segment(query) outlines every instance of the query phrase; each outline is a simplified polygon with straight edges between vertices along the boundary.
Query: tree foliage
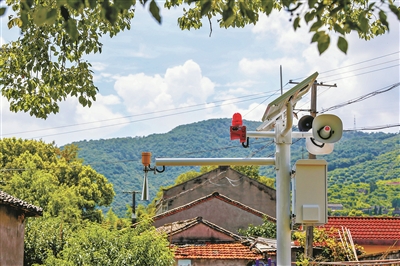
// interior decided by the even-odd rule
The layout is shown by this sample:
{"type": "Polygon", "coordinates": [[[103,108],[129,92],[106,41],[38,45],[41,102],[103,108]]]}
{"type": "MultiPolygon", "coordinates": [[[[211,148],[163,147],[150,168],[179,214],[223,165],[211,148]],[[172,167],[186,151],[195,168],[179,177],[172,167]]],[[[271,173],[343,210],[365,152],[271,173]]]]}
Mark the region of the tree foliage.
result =
{"type": "Polygon", "coordinates": [[[110,208],[104,219],[99,207],[110,205],[115,194],[111,183],[102,175],[98,173],[89,166],[82,164],[83,160],[77,157],[78,148],[73,145],[59,149],[53,144],[47,144],[41,141],[24,140],[12,138],[0,140],[1,173],[2,183],[1,189],[16,197],[43,208],[43,218],[36,218],[28,219],[26,226],[24,257],[24,265],[146,265],[173,265],[173,250],[169,250],[169,245],[166,235],[159,234],[152,225],[152,221],[142,216],[140,225],[135,228],[130,228],[131,222],[128,218],[119,218],[110,208]]]}
{"type": "Polygon", "coordinates": [[[82,218],[88,218],[93,220],[97,220],[101,219],[101,213],[97,207],[110,205],[115,194],[112,185],[106,178],[87,165],[82,165],[82,160],[77,158],[77,148],[67,146],[63,152],[53,144],[47,144],[41,141],[25,140],[12,138],[0,140],[0,144],[2,164],[2,185],[1,189],[12,195],[43,208],[46,215],[53,216],[61,216],[70,221],[82,218]]]}
{"type": "MultiPolygon", "coordinates": [[[[18,27],[22,34],[17,40],[3,46],[0,53],[0,83],[3,87],[2,94],[10,103],[10,110],[16,112],[20,111],[29,112],[32,116],[47,118],[49,114],[59,112],[59,102],[71,96],[78,98],[81,105],[90,107],[96,99],[97,88],[94,84],[90,63],[82,58],[86,54],[102,52],[101,36],[108,34],[112,37],[124,30],[130,28],[130,22],[134,15],[135,0],[101,1],[87,0],[83,1],[75,0],[70,1],[58,0],[6,0],[6,4],[15,12],[7,18],[9,28],[18,27]]],[[[179,27],[183,30],[199,29],[205,20],[209,24],[211,34],[213,17],[222,28],[241,27],[257,23],[261,14],[270,15],[273,10],[287,11],[295,30],[306,24],[312,34],[311,42],[316,42],[320,55],[329,48],[332,33],[338,33],[337,47],[346,54],[348,46],[345,36],[354,31],[358,33],[360,37],[366,40],[385,33],[389,30],[388,13],[392,13],[400,20],[400,8],[391,0],[370,3],[363,0],[334,0],[330,1],[312,0],[305,2],[294,0],[284,0],[280,1],[268,0],[247,1],[241,0],[167,0],[163,7],[167,9],[179,7],[184,11],[178,22],[179,27]]],[[[152,16],[161,24],[161,9],[155,1],[139,0],[140,4],[147,5],[152,16]]],[[[6,7],[0,7],[0,16],[5,14],[6,7]]]]}
{"type": "Polygon", "coordinates": [[[39,218],[28,221],[26,229],[25,246],[25,256],[24,261],[26,265],[135,265],[139,266],[144,265],[162,265],[164,266],[173,265],[173,250],[169,249],[169,244],[166,236],[157,232],[151,225],[151,220],[145,220],[136,228],[125,227],[120,230],[109,226],[108,221],[101,224],[89,221],[78,223],[66,223],[58,218],[51,217],[47,218],[39,218]]]}
{"type": "MultiPolygon", "coordinates": [[[[337,234],[338,229],[332,228],[328,230],[326,229],[314,228],[313,233],[313,245],[321,247],[322,251],[321,254],[312,259],[312,262],[329,262],[350,261],[355,261],[354,253],[350,245],[341,242],[341,240],[337,237],[338,233],[337,234]]],[[[298,241],[303,248],[305,249],[306,235],[304,231],[302,232],[296,232],[293,234],[293,238],[298,241]]],[[[304,254],[299,254],[300,259],[298,265],[309,265],[308,263],[310,262],[308,258],[304,258],[304,254]]],[[[363,247],[356,244],[354,246],[357,255],[360,255],[364,253],[363,247]]],[[[347,235],[342,233],[343,240],[348,238],[347,235]]]]}
{"type": "Polygon", "coordinates": [[[16,27],[20,28],[21,34],[18,39],[2,46],[0,53],[0,84],[2,88],[2,95],[8,99],[11,111],[16,112],[23,111],[40,118],[47,118],[49,114],[59,112],[59,107],[58,103],[71,96],[77,97],[82,106],[91,106],[92,102],[96,100],[97,87],[94,85],[91,64],[82,58],[86,54],[102,52],[102,44],[99,39],[107,33],[112,37],[119,32],[130,28],[130,21],[133,17],[133,10],[129,9],[134,1],[116,1],[112,4],[108,1],[36,1],[32,0],[18,1],[9,0],[7,3],[15,13],[9,16],[8,28],[16,27]]]}
{"type": "Polygon", "coordinates": [[[266,218],[268,217],[264,217],[263,220],[263,224],[259,226],[249,225],[250,226],[246,229],[239,229],[239,234],[244,236],[253,237],[263,237],[267,238],[276,239],[277,235],[277,230],[276,223],[271,221],[266,218]]]}

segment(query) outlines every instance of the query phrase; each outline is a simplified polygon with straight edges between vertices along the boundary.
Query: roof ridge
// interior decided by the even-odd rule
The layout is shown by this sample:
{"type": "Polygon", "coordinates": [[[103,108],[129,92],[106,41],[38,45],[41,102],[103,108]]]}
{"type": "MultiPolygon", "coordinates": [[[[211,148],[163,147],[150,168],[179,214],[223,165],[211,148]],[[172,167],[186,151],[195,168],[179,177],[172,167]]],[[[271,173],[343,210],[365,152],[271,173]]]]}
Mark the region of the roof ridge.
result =
{"type": "Polygon", "coordinates": [[[276,219],[268,215],[250,207],[239,202],[231,199],[228,197],[219,193],[219,192],[216,191],[212,193],[203,197],[197,199],[188,203],[167,211],[163,213],[156,215],[152,218],[155,220],[158,220],[162,218],[179,212],[185,210],[202,203],[209,200],[213,198],[216,198],[230,204],[240,208],[246,211],[254,214],[260,217],[267,217],[268,220],[272,221],[276,221],[276,219]]]}
{"type": "MultiPolygon", "coordinates": [[[[221,179],[220,175],[224,172],[232,171],[237,173],[237,174],[241,175],[240,178],[244,177],[250,180],[255,182],[260,185],[262,185],[265,189],[275,191],[277,190],[264,184],[255,179],[251,178],[243,173],[236,170],[230,167],[229,167],[225,170],[221,170],[220,168],[216,168],[206,173],[204,173],[198,176],[188,180],[184,182],[170,187],[166,189],[163,189],[163,191],[167,191],[171,189],[188,183],[189,182],[202,177],[206,175],[210,175],[212,172],[216,172],[221,171],[215,178],[217,178],[221,179]]],[[[187,190],[181,192],[173,196],[166,198],[161,198],[160,201],[168,200],[176,198],[181,196],[181,195],[186,193],[192,191],[198,187],[202,186],[208,182],[203,182],[187,190]]],[[[209,180],[208,177],[207,180],[209,180]]]]}
{"type": "Polygon", "coordinates": [[[1,190],[0,191],[0,204],[2,204],[10,206],[14,208],[18,208],[23,210],[28,214],[30,214],[26,216],[42,216],[43,214],[43,209],[40,207],[34,205],[22,200],[15,197],[1,190]]]}

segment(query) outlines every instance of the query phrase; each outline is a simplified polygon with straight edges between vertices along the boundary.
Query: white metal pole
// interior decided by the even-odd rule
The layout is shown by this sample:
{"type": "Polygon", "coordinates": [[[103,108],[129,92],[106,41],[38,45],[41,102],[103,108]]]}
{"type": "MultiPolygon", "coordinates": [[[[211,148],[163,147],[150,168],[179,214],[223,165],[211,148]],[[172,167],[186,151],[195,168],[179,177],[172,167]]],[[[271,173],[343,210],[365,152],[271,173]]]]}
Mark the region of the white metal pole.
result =
{"type": "Polygon", "coordinates": [[[276,186],[277,198],[276,207],[277,216],[276,214],[277,222],[277,265],[287,266],[291,264],[291,241],[290,218],[290,201],[291,203],[290,192],[291,169],[290,164],[290,148],[292,140],[291,136],[291,124],[286,124],[284,127],[284,123],[281,119],[277,121],[275,130],[276,134],[275,140],[276,142],[276,186]],[[290,127],[287,131],[289,125],[290,127]]]}

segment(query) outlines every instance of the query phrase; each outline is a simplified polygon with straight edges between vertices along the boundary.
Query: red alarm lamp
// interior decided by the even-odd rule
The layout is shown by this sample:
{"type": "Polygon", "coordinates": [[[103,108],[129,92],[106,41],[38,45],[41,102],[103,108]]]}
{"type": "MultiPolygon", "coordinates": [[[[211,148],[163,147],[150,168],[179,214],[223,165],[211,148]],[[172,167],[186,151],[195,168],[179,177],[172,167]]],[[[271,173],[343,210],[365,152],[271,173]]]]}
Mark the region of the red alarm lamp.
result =
{"type": "Polygon", "coordinates": [[[239,139],[241,143],[247,142],[246,141],[246,126],[243,126],[243,124],[242,117],[240,113],[235,113],[233,116],[232,120],[232,124],[230,127],[230,136],[231,140],[239,139]]]}

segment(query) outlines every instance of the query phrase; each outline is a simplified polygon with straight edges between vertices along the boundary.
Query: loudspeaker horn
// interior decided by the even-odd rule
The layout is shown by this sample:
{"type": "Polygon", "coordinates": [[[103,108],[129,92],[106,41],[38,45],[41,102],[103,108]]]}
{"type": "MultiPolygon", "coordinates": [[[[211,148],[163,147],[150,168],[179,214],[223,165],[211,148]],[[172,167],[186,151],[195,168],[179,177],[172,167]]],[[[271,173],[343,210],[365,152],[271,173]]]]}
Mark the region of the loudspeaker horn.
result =
{"type": "Polygon", "coordinates": [[[307,151],[311,154],[318,155],[324,155],[329,154],[333,151],[334,147],[334,143],[323,143],[319,142],[312,138],[306,138],[306,147],[307,151]]]}
{"type": "Polygon", "coordinates": [[[302,117],[301,118],[298,122],[298,125],[299,131],[303,132],[307,132],[308,131],[312,128],[312,124],[314,119],[314,117],[310,115],[306,115],[302,117]]]}
{"type": "Polygon", "coordinates": [[[341,119],[335,115],[329,114],[322,114],[314,118],[312,125],[312,129],[313,137],[316,141],[323,143],[334,143],[340,140],[342,136],[343,129],[343,125],[341,119]]]}
{"type": "Polygon", "coordinates": [[[148,201],[149,199],[149,193],[148,184],[147,173],[144,174],[143,188],[142,186],[141,200],[144,201],[148,201]]]}

